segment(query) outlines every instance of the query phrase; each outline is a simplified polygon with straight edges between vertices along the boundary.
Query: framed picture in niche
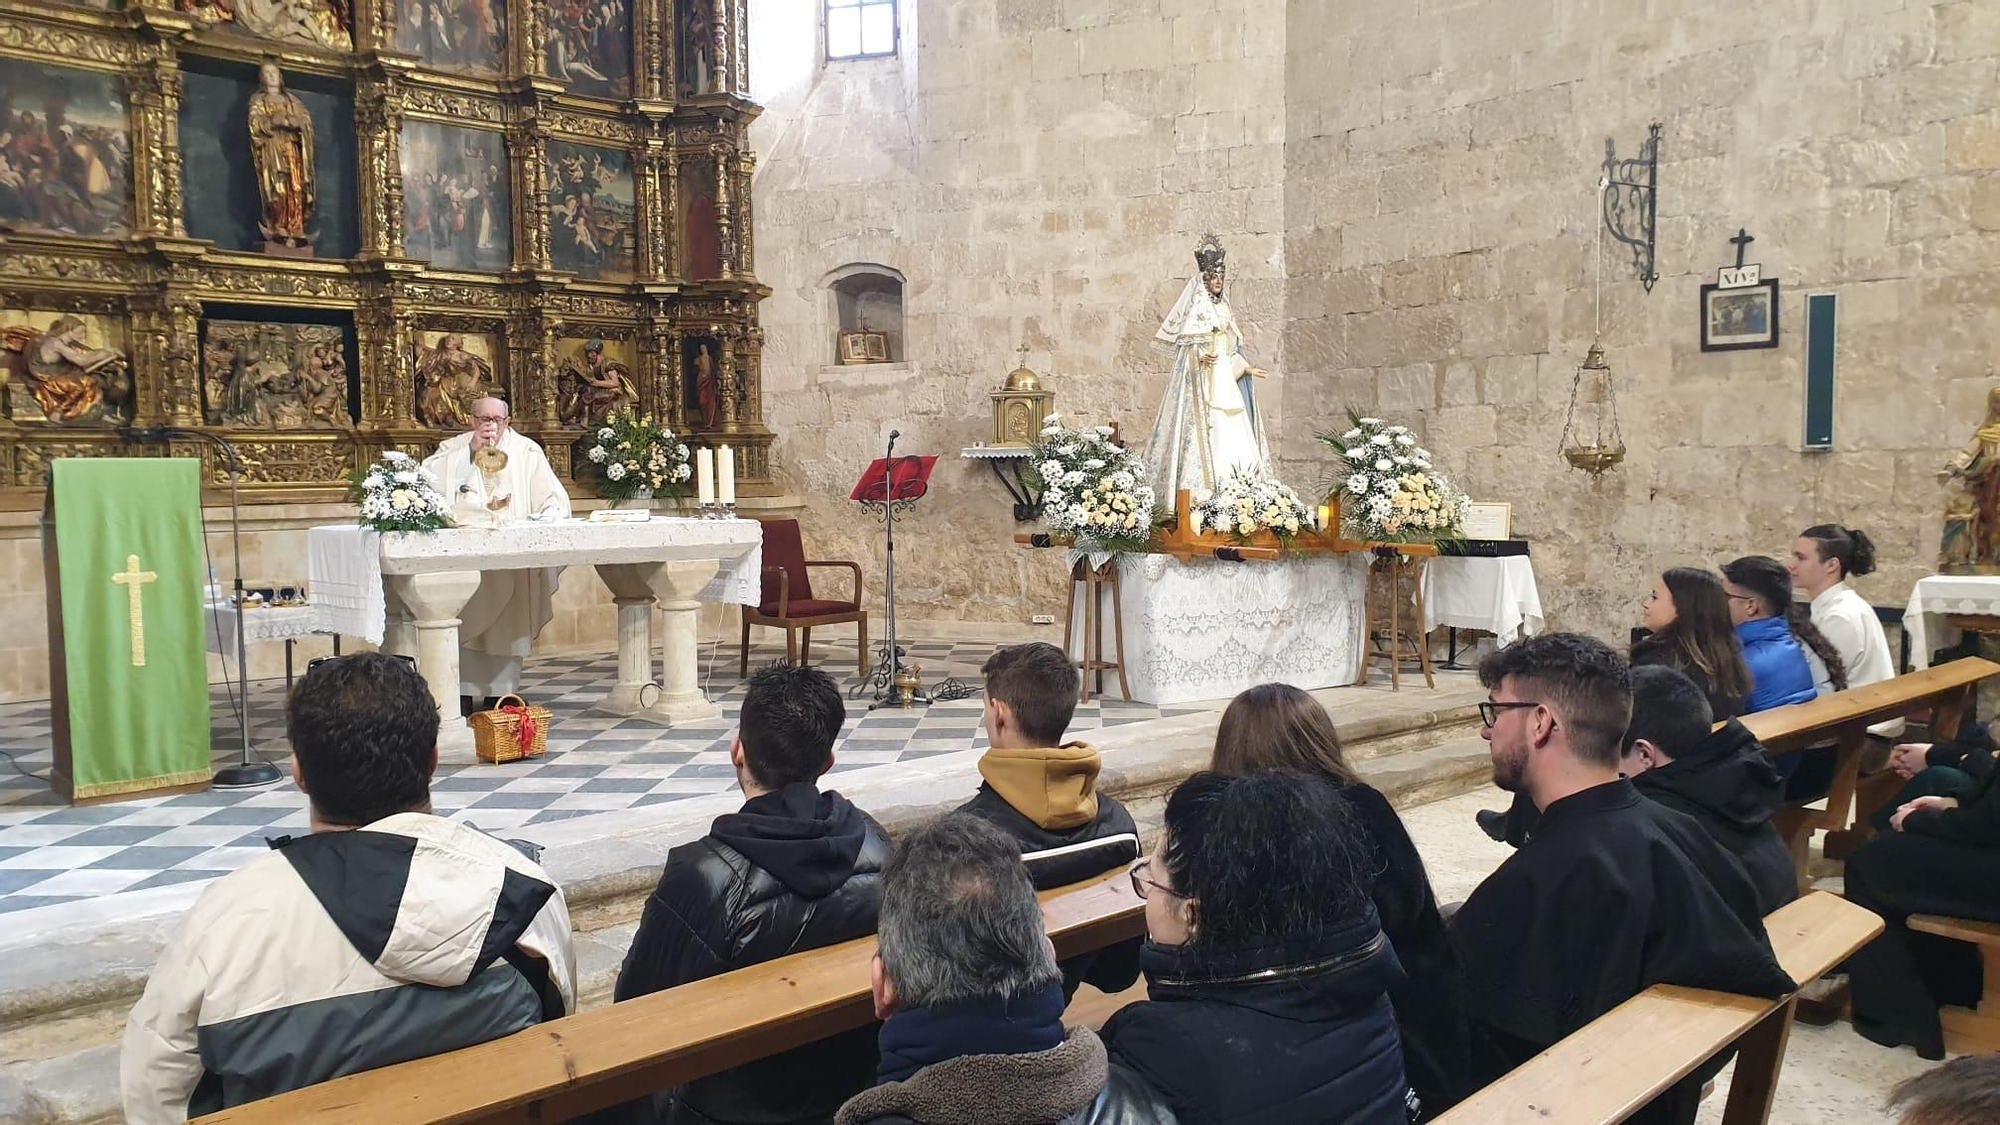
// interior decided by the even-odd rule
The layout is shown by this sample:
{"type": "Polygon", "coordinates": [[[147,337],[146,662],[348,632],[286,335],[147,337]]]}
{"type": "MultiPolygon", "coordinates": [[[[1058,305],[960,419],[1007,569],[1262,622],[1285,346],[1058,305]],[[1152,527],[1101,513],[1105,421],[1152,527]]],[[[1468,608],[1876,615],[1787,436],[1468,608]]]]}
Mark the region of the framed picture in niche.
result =
{"type": "Polygon", "coordinates": [[[632,0],[550,0],[546,8],[543,49],[546,71],[551,77],[567,81],[574,93],[624,99],[632,94],[632,0]]]}
{"type": "Polygon", "coordinates": [[[714,336],[694,336],[682,341],[682,379],[684,411],[688,426],[694,430],[711,432],[720,429],[721,419],[723,364],[725,360],[720,340],[714,336]]]}
{"type": "Polygon", "coordinates": [[[1779,282],[1774,278],[1754,285],[1724,289],[1715,284],[1705,284],[1700,288],[1701,311],[1701,351],[1740,350],[1777,347],[1779,340],[1779,282]]]}
{"type": "Polygon", "coordinates": [[[511,264],[510,172],[502,133],[422,121],[406,121],[400,146],[402,170],[406,253],[428,259],[442,268],[499,272],[511,264]]]}
{"type": "Polygon", "coordinates": [[[449,71],[494,73],[502,70],[507,42],[506,0],[397,0],[396,50],[417,55],[426,65],[449,71]]]}
{"type": "Polygon", "coordinates": [[[130,118],[124,79],[114,74],[9,58],[0,63],[0,165],[0,227],[116,239],[129,233],[132,217],[130,118]]]}
{"type": "Polygon", "coordinates": [[[593,280],[630,281],[635,271],[636,206],[630,154],[624,151],[552,139],[547,146],[550,188],[547,202],[551,256],[556,267],[593,280]]]}

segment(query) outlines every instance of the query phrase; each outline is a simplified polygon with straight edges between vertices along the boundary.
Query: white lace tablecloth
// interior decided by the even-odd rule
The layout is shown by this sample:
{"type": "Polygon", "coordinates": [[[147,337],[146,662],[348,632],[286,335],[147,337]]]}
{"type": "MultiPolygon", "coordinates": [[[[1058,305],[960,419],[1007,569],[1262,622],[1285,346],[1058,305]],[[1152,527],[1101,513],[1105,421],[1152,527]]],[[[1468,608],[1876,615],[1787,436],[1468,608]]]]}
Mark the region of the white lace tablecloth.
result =
{"type": "MultiPolygon", "coordinates": [[[[1225,699],[1259,683],[1282,682],[1307,690],[1349,684],[1357,675],[1364,623],[1367,556],[1360,554],[1297,557],[1268,562],[1179,561],[1166,554],[1127,555],[1118,558],[1126,672],[1134,699],[1156,704],[1225,699]]],[[[1114,658],[1109,592],[1104,603],[1103,659],[1114,658]]],[[[1071,656],[1080,655],[1083,643],[1082,597],[1075,606],[1071,656]]],[[[1105,673],[1106,694],[1117,695],[1116,672],[1105,673]]]]}
{"type": "MultiPolygon", "coordinates": [[[[245,644],[291,639],[312,635],[319,631],[316,608],[309,604],[302,606],[252,608],[242,615],[245,644]]],[[[225,603],[212,603],[205,607],[206,617],[204,632],[207,651],[219,654],[234,654],[237,624],[237,609],[225,603]]]]}
{"type": "Polygon", "coordinates": [[[2000,575],[1939,575],[1922,578],[1914,587],[1903,621],[1903,628],[1910,645],[1910,658],[1913,669],[1927,668],[1934,649],[1956,644],[1962,632],[1946,624],[1944,617],[1955,614],[2000,616],[2000,575]]]}
{"type": "Polygon", "coordinates": [[[1529,556],[1477,557],[1443,556],[1429,560],[1423,569],[1424,632],[1441,626],[1482,630],[1495,634],[1503,644],[1517,635],[1534,635],[1546,628],[1538,589],[1529,556]]]}
{"type": "Polygon", "coordinates": [[[382,574],[401,574],[643,562],[709,557],[720,559],[718,572],[700,593],[700,601],[757,605],[761,594],[761,524],[754,520],[709,520],[657,518],[641,523],[591,523],[580,519],[522,523],[496,529],[452,528],[430,533],[378,533],[355,526],[321,526],[309,530],[310,589],[318,631],[360,637],[380,645],[387,620],[382,574]]]}

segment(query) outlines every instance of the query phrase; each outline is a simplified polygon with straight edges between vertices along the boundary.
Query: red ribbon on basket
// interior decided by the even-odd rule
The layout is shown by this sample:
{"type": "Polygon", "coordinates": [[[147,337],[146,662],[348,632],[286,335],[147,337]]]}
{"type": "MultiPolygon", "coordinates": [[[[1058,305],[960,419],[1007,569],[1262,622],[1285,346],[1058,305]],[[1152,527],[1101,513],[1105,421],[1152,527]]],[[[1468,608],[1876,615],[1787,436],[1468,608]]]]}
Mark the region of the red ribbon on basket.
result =
{"type": "Polygon", "coordinates": [[[521,749],[524,755],[532,749],[536,733],[536,725],[525,703],[512,704],[504,702],[496,709],[502,713],[518,717],[517,735],[521,749]]]}

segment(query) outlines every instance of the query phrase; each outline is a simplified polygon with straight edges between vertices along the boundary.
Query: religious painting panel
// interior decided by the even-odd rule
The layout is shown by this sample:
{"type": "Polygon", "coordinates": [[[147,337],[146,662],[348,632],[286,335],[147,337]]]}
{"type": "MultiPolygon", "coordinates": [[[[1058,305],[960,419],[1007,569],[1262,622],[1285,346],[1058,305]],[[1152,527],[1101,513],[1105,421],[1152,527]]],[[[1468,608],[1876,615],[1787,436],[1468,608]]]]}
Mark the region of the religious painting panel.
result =
{"type": "Polygon", "coordinates": [[[545,19],[543,51],[546,71],[551,76],[568,82],[573,93],[621,99],[631,96],[633,70],[631,0],[550,0],[545,19]]]}
{"type": "Polygon", "coordinates": [[[629,281],[634,275],[637,230],[634,183],[629,152],[552,139],[546,150],[552,188],[547,201],[551,257],[557,269],[572,271],[589,280],[629,281]]]}
{"type": "Polygon", "coordinates": [[[410,121],[404,125],[401,147],[406,253],[447,269],[503,271],[511,264],[511,180],[503,136],[498,133],[430,122],[410,121]]]}
{"type": "Polygon", "coordinates": [[[208,424],[271,430],[325,429],[346,430],[354,428],[348,333],[339,325],[209,319],[203,322],[201,355],[205,418],[208,424]]]}
{"type": "Polygon", "coordinates": [[[720,211],[715,193],[713,163],[705,159],[682,161],[678,176],[679,212],[682,222],[682,276],[690,280],[712,280],[721,277],[720,211]]]}
{"type": "Polygon", "coordinates": [[[1778,346],[1779,322],[1778,281],[1774,278],[1751,286],[1726,288],[1706,283],[1700,290],[1702,312],[1701,350],[1710,351],[1773,348],[1778,346]]]}
{"type": "Polygon", "coordinates": [[[0,393],[0,412],[16,423],[48,423],[57,425],[126,424],[131,418],[132,381],[124,322],[101,315],[19,309],[0,311],[0,393]]]}
{"type": "Polygon", "coordinates": [[[181,6],[202,21],[221,29],[248,36],[345,52],[353,50],[352,29],[352,6],[344,0],[181,0],[181,6]]]}
{"type": "Polygon", "coordinates": [[[712,432],[720,429],[721,420],[723,365],[727,360],[721,341],[717,336],[692,336],[682,341],[682,378],[684,414],[690,428],[700,432],[712,432]]]}
{"type": "Polygon", "coordinates": [[[633,374],[637,367],[634,341],[592,337],[585,338],[561,337],[556,343],[558,418],[563,426],[578,428],[600,424],[613,411],[638,409],[639,397],[633,374]]]}
{"type": "Polygon", "coordinates": [[[130,117],[124,78],[108,73],[10,58],[0,59],[0,227],[114,239],[129,234],[133,220],[130,117]]]}
{"type": "Polygon", "coordinates": [[[678,70],[677,80],[680,96],[687,99],[720,91],[717,43],[718,28],[714,21],[714,5],[711,0],[675,0],[674,8],[677,39],[676,61],[678,70]]]}
{"type": "Polygon", "coordinates": [[[352,90],[341,80],[190,55],[184,58],[184,90],[180,115],[185,223],[190,237],[212,240],[221,248],[301,257],[348,258],[359,252],[359,158],[352,90]]]}
{"type": "Polygon", "coordinates": [[[417,55],[426,65],[442,70],[466,73],[496,73],[503,69],[507,39],[506,0],[397,0],[395,43],[396,50],[417,55]]]}
{"type": "Polygon", "coordinates": [[[421,329],[416,333],[415,362],[416,411],[418,419],[427,426],[452,430],[470,430],[474,403],[481,397],[507,398],[502,369],[506,352],[505,338],[499,332],[468,332],[421,329]]]}

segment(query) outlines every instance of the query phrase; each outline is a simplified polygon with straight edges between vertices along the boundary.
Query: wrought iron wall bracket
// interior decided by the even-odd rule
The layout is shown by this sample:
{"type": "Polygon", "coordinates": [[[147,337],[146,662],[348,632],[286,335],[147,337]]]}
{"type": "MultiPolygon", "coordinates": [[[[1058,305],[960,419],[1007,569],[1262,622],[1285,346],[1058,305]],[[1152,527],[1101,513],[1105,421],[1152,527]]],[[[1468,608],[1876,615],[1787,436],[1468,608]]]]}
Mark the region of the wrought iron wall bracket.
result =
{"type": "Polygon", "coordinates": [[[1656,266],[1656,240],[1658,163],[1662,124],[1654,123],[1649,128],[1647,138],[1636,157],[1623,159],[1617,157],[1615,139],[1607,137],[1604,170],[1607,188],[1603,195],[1603,223],[1611,236],[1630,247],[1637,278],[1648,293],[1659,278],[1656,266]]]}
{"type": "Polygon", "coordinates": [[[1013,503],[1013,514],[1017,522],[1031,522],[1039,516],[1041,496],[1028,483],[1024,471],[1029,461],[1031,451],[1025,448],[1001,450],[988,447],[977,447],[964,451],[963,456],[984,462],[1007,491],[1013,503]]]}

